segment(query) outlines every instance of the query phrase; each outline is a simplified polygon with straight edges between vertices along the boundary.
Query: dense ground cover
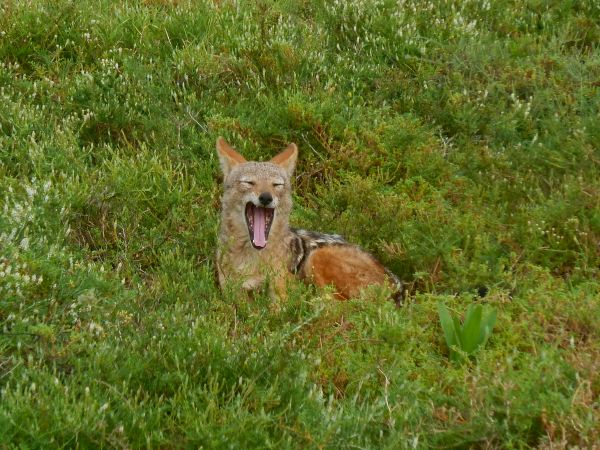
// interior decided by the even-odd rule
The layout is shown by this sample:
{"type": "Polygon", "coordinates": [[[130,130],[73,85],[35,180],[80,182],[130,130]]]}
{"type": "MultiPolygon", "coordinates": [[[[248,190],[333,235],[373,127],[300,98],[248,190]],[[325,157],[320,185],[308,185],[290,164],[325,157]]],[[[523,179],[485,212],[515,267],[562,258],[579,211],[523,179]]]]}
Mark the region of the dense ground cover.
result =
{"type": "Polygon", "coordinates": [[[600,441],[600,150],[600,6],[594,1],[347,1],[234,2],[10,0],[0,6],[0,448],[98,447],[313,448],[541,447],[594,446],[600,441]],[[216,288],[213,263],[220,189],[214,141],[221,134],[249,158],[269,158],[292,140],[300,146],[293,221],[297,226],[339,233],[369,249],[407,282],[410,293],[402,309],[371,291],[363,299],[342,303],[303,285],[293,287],[288,301],[277,314],[262,295],[249,305],[234,292],[221,292],[216,288]],[[450,361],[437,314],[438,301],[461,314],[473,301],[497,309],[497,323],[486,348],[466,363],[450,361]]]}

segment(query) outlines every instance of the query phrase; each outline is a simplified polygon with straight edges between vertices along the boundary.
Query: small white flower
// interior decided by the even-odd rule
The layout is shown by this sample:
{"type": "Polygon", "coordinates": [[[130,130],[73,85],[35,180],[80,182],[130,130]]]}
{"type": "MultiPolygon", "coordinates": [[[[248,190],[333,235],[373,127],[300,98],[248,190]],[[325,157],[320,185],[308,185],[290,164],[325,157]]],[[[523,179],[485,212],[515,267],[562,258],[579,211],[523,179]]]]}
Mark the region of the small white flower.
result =
{"type": "Polygon", "coordinates": [[[102,326],[94,322],[91,322],[89,326],[89,331],[97,336],[103,333],[104,330],[102,326]]]}

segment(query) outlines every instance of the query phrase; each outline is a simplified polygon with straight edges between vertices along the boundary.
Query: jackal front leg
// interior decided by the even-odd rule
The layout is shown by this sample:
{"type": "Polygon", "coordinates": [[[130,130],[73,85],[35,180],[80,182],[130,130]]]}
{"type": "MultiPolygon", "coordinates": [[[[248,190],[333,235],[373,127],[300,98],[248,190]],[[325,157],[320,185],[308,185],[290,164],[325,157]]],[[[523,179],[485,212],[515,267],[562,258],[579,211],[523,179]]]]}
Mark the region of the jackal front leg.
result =
{"type": "Polygon", "coordinates": [[[288,295],[287,292],[287,287],[291,277],[289,273],[287,271],[278,273],[270,280],[269,287],[269,295],[273,302],[273,304],[279,306],[279,302],[287,300],[288,295]]]}

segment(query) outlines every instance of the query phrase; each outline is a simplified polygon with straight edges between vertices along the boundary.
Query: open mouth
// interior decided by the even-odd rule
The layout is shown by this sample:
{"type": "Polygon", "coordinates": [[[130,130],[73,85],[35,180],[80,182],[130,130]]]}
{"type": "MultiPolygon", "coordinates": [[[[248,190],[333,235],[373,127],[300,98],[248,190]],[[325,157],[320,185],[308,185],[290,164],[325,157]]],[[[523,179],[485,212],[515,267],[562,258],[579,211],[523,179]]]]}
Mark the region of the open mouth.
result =
{"type": "Polygon", "coordinates": [[[246,206],[245,213],[246,221],[249,233],[250,240],[255,249],[262,249],[266,246],[269,233],[274,217],[274,209],[254,205],[251,201],[246,206]]]}

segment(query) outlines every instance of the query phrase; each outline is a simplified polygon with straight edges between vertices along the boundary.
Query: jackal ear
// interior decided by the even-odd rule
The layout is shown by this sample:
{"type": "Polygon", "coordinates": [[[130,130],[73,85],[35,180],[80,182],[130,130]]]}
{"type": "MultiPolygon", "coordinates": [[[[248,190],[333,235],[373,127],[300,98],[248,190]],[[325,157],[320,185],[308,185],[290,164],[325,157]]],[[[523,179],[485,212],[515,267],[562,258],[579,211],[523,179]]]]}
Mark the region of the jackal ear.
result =
{"type": "Polygon", "coordinates": [[[247,162],[246,160],[242,155],[237,152],[227,143],[223,137],[219,137],[216,142],[216,146],[220,162],[221,168],[225,178],[229,174],[233,167],[239,164],[247,162]]]}
{"type": "Polygon", "coordinates": [[[286,149],[271,159],[270,162],[274,164],[278,165],[286,170],[287,174],[291,177],[295,168],[298,154],[298,149],[295,143],[290,143],[286,149]]]}

